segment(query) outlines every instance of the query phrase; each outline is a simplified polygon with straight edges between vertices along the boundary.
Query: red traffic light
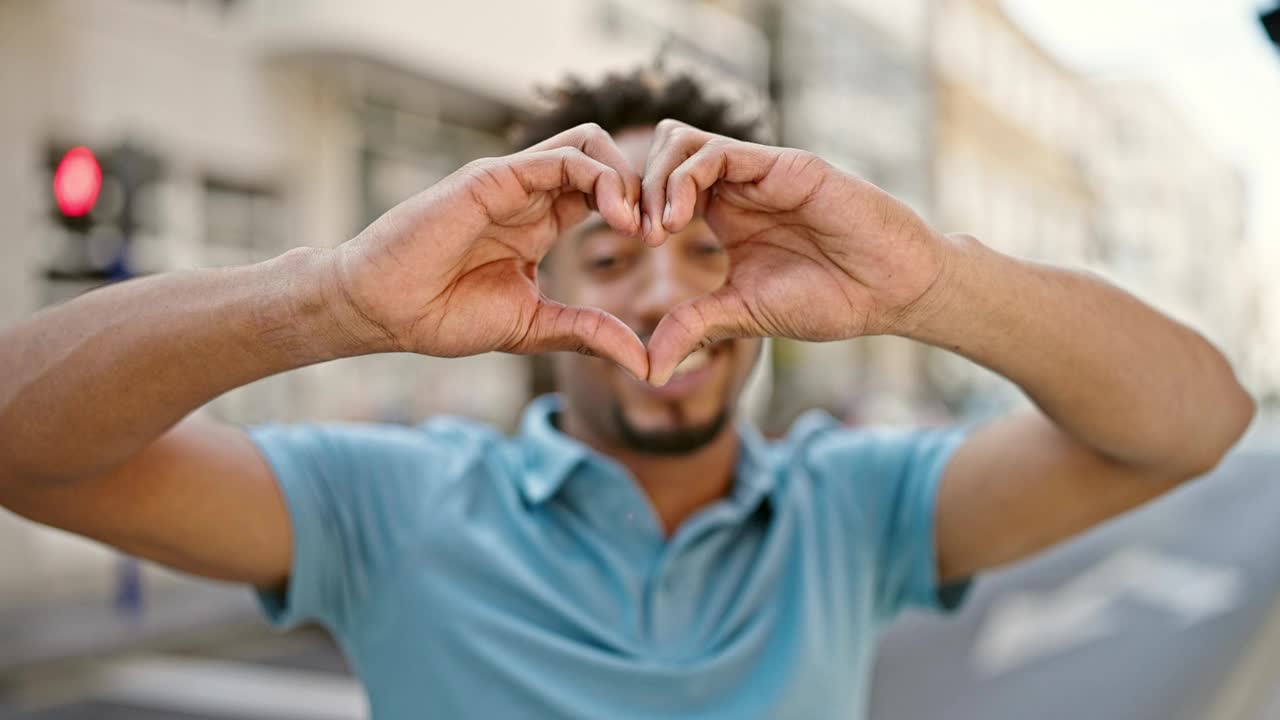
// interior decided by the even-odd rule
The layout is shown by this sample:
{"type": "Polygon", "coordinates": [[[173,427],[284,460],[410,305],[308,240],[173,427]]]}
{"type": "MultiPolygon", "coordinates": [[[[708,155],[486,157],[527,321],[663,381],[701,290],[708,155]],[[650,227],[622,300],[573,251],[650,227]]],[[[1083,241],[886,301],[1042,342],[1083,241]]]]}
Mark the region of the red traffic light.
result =
{"type": "Polygon", "coordinates": [[[63,215],[70,217],[80,217],[89,213],[97,201],[102,184],[102,173],[99,163],[90,149],[84,146],[78,146],[66,151],[56,169],[53,182],[54,195],[59,209],[63,215]]]}

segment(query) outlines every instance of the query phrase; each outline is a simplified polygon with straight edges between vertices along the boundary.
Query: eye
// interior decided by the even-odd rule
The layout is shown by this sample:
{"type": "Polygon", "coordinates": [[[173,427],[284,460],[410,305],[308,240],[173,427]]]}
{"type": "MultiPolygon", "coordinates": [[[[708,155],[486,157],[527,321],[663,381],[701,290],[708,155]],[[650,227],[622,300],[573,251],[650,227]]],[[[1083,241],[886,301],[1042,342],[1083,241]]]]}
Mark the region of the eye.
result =
{"type": "Polygon", "coordinates": [[[582,265],[583,271],[601,280],[615,278],[626,272],[631,265],[634,257],[631,253],[624,252],[600,252],[590,254],[583,258],[582,265]]]}

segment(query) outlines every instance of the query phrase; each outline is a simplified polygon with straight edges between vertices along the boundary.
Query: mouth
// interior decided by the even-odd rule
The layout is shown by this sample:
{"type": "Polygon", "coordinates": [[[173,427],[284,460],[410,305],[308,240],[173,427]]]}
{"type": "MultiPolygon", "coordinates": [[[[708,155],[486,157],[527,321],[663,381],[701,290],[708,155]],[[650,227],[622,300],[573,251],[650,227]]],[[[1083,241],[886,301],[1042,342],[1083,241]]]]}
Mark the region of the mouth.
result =
{"type": "Polygon", "coordinates": [[[705,386],[713,380],[719,367],[728,360],[729,344],[722,341],[696,351],[688,356],[676,367],[674,373],[666,384],[660,387],[654,387],[646,383],[641,382],[648,394],[666,400],[675,400],[690,396],[705,386]]]}

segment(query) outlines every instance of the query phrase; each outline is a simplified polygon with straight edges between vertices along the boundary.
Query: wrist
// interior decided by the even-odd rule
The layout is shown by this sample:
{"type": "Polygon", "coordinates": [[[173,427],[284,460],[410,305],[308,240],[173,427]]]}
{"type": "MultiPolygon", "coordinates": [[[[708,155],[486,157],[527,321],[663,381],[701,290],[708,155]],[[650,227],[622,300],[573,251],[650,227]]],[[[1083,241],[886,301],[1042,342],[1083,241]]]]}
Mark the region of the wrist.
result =
{"type": "Polygon", "coordinates": [[[941,347],[948,347],[954,344],[951,339],[959,331],[964,317],[976,311],[972,286],[975,282],[976,269],[989,249],[970,234],[939,234],[938,246],[940,250],[939,270],[933,281],[920,296],[903,311],[894,325],[893,334],[941,347]]]}
{"type": "Polygon", "coordinates": [[[339,253],[336,249],[303,247],[293,249],[265,263],[276,291],[266,293],[256,317],[260,337],[288,356],[292,364],[299,366],[341,358],[395,350],[385,332],[361,315],[344,286],[339,253]]]}

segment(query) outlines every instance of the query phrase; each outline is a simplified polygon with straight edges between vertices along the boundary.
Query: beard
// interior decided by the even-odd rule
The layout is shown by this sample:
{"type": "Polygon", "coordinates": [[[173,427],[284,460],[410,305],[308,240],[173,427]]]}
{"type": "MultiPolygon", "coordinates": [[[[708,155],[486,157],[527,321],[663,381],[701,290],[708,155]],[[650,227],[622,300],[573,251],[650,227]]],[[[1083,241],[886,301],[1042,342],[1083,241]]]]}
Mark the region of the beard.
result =
{"type": "Polygon", "coordinates": [[[727,425],[730,414],[728,408],[724,408],[710,421],[700,425],[668,430],[644,431],[631,424],[619,403],[612,405],[612,415],[620,439],[627,448],[636,452],[653,455],[665,455],[669,456],[689,454],[702,448],[714,440],[727,425]]]}

